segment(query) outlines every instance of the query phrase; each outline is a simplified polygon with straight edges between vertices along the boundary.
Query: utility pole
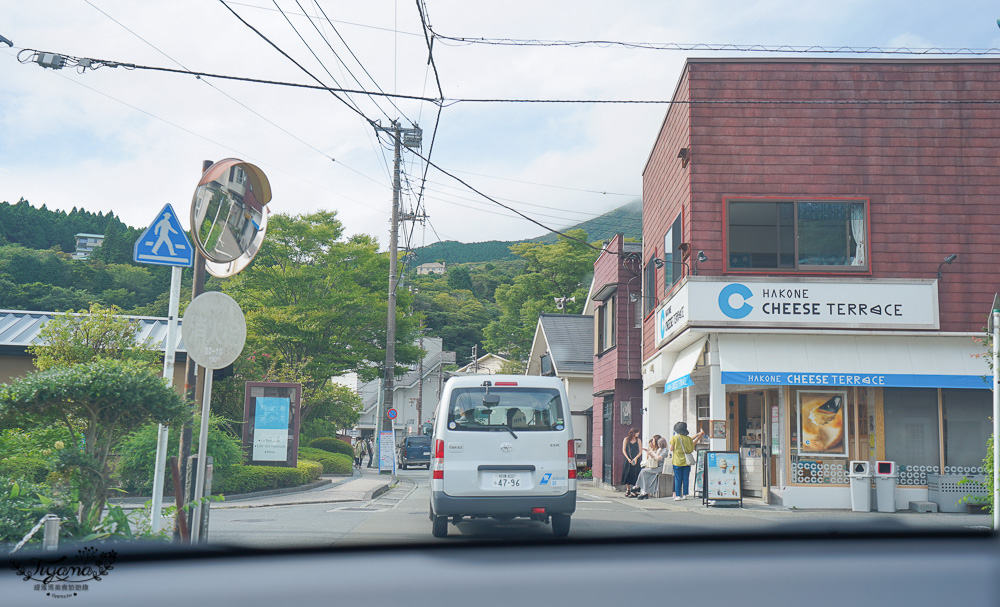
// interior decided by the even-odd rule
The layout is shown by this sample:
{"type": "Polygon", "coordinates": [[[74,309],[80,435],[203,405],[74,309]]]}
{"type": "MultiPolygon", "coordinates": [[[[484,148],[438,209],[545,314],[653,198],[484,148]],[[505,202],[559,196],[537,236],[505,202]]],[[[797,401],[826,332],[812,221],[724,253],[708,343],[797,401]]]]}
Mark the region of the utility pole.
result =
{"type": "Polygon", "coordinates": [[[473,373],[478,373],[479,368],[478,361],[478,355],[477,350],[478,348],[478,344],[474,344],[472,347],[473,369],[473,373]]]}
{"type": "Polygon", "coordinates": [[[424,377],[423,379],[424,371],[423,362],[424,358],[423,349],[423,325],[421,322],[420,331],[419,346],[421,351],[420,358],[418,365],[418,384],[417,407],[417,434],[418,436],[422,435],[422,426],[423,422],[422,409],[422,397],[424,377]]]}
{"type": "MultiPolygon", "coordinates": [[[[419,127],[408,129],[401,129],[398,121],[393,121],[391,128],[376,126],[377,131],[392,133],[394,145],[393,191],[389,249],[389,281],[387,323],[385,373],[383,385],[383,404],[390,409],[393,404],[393,398],[395,359],[395,329],[398,256],[398,235],[400,190],[400,152],[401,146],[420,148],[422,131],[419,127]]],[[[392,431],[392,423],[379,406],[376,427],[382,431],[392,431]]]]}

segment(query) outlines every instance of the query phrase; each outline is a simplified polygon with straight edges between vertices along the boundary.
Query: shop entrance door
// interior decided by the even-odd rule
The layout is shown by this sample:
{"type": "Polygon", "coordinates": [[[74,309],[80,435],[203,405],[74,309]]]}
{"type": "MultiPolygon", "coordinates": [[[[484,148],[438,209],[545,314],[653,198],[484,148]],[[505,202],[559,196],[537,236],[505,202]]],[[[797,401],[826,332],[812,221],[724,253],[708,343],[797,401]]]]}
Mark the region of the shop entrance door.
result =
{"type": "Polygon", "coordinates": [[[764,416],[767,410],[765,392],[761,391],[733,393],[728,394],[727,421],[727,440],[728,450],[740,452],[742,481],[744,496],[768,499],[770,477],[769,472],[770,464],[766,449],[764,416]]]}
{"type": "Polygon", "coordinates": [[[613,471],[614,440],[613,438],[614,416],[614,395],[605,396],[603,403],[602,454],[603,482],[610,485],[614,484],[613,471]]]}

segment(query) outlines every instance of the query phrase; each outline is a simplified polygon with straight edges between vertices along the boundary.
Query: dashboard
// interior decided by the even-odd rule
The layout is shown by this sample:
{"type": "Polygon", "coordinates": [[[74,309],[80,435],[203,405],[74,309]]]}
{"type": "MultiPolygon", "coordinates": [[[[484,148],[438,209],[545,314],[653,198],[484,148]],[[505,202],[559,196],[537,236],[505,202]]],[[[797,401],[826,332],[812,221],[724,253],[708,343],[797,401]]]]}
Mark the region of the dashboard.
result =
{"type": "MultiPolygon", "coordinates": [[[[768,532],[688,532],[664,537],[485,542],[469,542],[457,537],[434,543],[302,550],[260,551],[222,547],[195,548],[141,545],[96,546],[97,551],[115,550],[114,566],[69,599],[68,605],[131,605],[175,607],[180,604],[276,606],[294,603],[331,605],[372,604],[509,606],[523,604],[614,607],[622,604],[823,606],[870,605],[1000,605],[1000,541],[987,529],[937,531],[875,528],[862,525],[810,526],[781,525],[768,532]]],[[[95,559],[93,550],[85,555],[69,547],[58,553],[16,555],[9,570],[0,575],[0,596],[7,605],[51,604],[52,599],[35,579],[24,580],[17,572],[42,571],[37,562],[58,563],[64,572],[95,559]]]]}

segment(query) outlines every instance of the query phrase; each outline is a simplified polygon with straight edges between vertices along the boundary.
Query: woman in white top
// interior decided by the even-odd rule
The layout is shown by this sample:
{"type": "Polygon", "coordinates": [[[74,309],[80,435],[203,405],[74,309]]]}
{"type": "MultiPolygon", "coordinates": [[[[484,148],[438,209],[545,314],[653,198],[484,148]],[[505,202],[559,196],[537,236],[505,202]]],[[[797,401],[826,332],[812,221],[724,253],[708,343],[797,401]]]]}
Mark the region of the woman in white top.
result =
{"type": "Polygon", "coordinates": [[[637,491],[630,496],[645,500],[658,491],[658,475],[663,471],[663,465],[668,453],[667,441],[659,435],[655,435],[650,441],[648,448],[643,448],[646,458],[636,484],[637,491]]]}

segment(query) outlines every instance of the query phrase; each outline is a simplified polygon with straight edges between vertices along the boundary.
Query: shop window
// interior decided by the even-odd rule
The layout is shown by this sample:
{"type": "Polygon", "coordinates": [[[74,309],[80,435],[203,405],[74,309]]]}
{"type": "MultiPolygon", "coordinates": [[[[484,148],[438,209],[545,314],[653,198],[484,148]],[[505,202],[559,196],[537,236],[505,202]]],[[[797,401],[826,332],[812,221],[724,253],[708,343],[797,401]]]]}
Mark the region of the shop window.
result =
{"type": "Polygon", "coordinates": [[[655,271],[656,267],[651,257],[647,262],[645,267],[643,285],[643,300],[644,304],[643,315],[647,315],[654,310],[657,301],[655,295],[655,283],[656,275],[655,271]]]}
{"type": "Polygon", "coordinates": [[[698,431],[704,432],[706,436],[710,436],[710,404],[709,395],[696,395],[697,428],[695,429],[698,431]]]}
{"type": "Polygon", "coordinates": [[[847,398],[853,393],[846,390],[818,388],[814,390],[798,390],[789,409],[790,446],[789,455],[793,484],[847,485],[848,481],[847,474],[848,448],[852,418],[847,398]]]}
{"type": "Polygon", "coordinates": [[[986,453],[988,439],[991,432],[992,394],[986,390],[952,389],[943,389],[942,394],[945,457],[944,474],[970,474],[979,473],[986,453]]]}
{"type": "Polygon", "coordinates": [[[608,299],[604,300],[597,310],[597,353],[601,353],[615,346],[616,342],[615,301],[615,296],[611,295],[608,299]]]}
{"type": "Polygon", "coordinates": [[[939,414],[937,389],[900,388],[885,388],[883,392],[884,402],[885,448],[886,459],[897,462],[900,485],[926,485],[926,473],[940,473],[939,414]]]}
{"type": "Polygon", "coordinates": [[[727,201],[727,238],[728,254],[727,265],[729,270],[756,270],[761,269],[795,271],[863,271],[868,269],[867,249],[868,233],[866,203],[862,201],[727,201]]]}
{"type": "Polygon", "coordinates": [[[678,214],[671,227],[666,233],[664,239],[664,293],[668,293],[676,282],[681,279],[683,266],[682,253],[680,246],[683,241],[682,236],[682,225],[681,216],[678,214]]]}

